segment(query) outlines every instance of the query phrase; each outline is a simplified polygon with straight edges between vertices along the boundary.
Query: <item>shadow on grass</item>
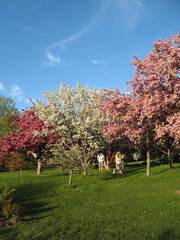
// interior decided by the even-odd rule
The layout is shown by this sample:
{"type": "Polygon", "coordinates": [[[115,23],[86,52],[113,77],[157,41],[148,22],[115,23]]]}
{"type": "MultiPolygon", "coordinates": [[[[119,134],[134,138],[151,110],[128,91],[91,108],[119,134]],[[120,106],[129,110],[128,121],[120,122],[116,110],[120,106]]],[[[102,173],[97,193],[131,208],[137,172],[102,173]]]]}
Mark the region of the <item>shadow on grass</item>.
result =
{"type": "MultiPolygon", "coordinates": [[[[34,224],[33,221],[38,222],[41,220],[49,217],[51,212],[54,208],[51,204],[49,204],[47,197],[48,192],[52,191],[52,195],[53,197],[55,187],[52,183],[44,182],[43,184],[39,182],[40,183],[33,183],[31,182],[30,184],[26,184],[16,187],[16,190],[13,196],[13,201],[19,205],[20,207],[20,212],[21,218],[20,222],[26,224],[30,223],[34,224]]],[[[21,238],[16,238],[17,234],[19,236],[18,230],[15,229],[17,228],[12,227],[10,228],[0,228],[0,239],[4,240],[9,239],[19,239],[21,238]]]]}
{"type": "Polygon", "coordinates": [[[115,172],[117,173],[113,174],[113,168],[111,168],[111,171],[106,173],[104,176],[104,180],[109,180],[118,178],[123,177],[129,177],[133,175],[140,173],[138,172],[146,171],[146,165],[142,164],[141,165],[139,164],[140,165],[134,164],[130,164],[132,165],[125,166],[125,170],[123,174],[122,174],[115,172]]]}
{"type": "Polygon", "coordinates": [[[171,167],[173,168],[169,169],[169,165],[167,165],[167,168],[163,170],[153,174],[156,175],[163,173],[167,171],[172,171],[170,170],[176,169],[180,168],[180,166],[173,166],[171,167]]]}
{"type": "Polygon", "coordinates": [[[180,164],[179,166],[176,166],[174,167],[175,169],[180,168],[180,164]]]}
{"type": "Polygon", "coordinates": [[[67,172],[62,171],[64,172],[57,172],[57,176],[69,176],[69,173],[67,172]]]}
{"type": "Polygon", "coordinates": [[[24,202],[21,206],[23,212],[24,218],[25,216],[26,221],[30,221],[39,220],[45,218],[49,216],[49,214],[44,215],[44,213],[48,213],[49,212],[53,209],[52,207],[48,207],[46,206],[47,204],[41,201],[37,201],[37,199],[31,199],[27,202],[24,202]]]}
{"type": "Polygon", "coordinates": [[[125,169],[126,173],[130,174],[141,171],[141,170],[145,170],[146,169],[146,165],[144,164],[139,165],[135,164],[136,165],[131,165],[125,166],[125,169]]]}
{"type": "Polygon", "coordinates": [[[176,236],[175,232],[174,234],[174,229],[170,228],[166,230],[165,231],[157,237],[159,238],[157,239],[162,240],[167,240],[171,239],[176,240],[180,239],[178,236],[176,236]]]}
{"type": "Polygon", "coordinates": [[[38,220],[43,218],[48,217],[48,214],[46,215],[43,213],[49,213],[53,208],[52,206],[48,207],[48,203],[46,200],[46,192],[49,190],[53,191],[53,187],[51,183],[47,186],[46,184],[30,183],[32,184],[28,184],[21,186],[17,187],[15,192],[14,201],[20,206],[23,217],[25,221],[29,221],[38,220]]]}
{"type": "MultiPolygon", "coordinates": [[[[112,173],[113,169],[113,167],[111,167],[111,171],[106,173],[104,176],[104,180],[109,180],[114,179],[121,176],[126,177],[130,177],[130,176],[138,174],[144,172],[146,175],[146,170],[147,166],[145,162],[138,164],[137,163],[125,165],[125,170],[123,175],[117,173],[117,172],[114,174],[112,173]]],[[[153,169],[151,168],[157,167],[163,165],[158,161],[153,161],[155,162],[151,162],[150,168],[153,169]]],[[[165,166],[167,166],[168,167],[158,172],[153,174],[154,175],[160,174],[169,170],[167,163],[166,165],[162,164],[165,166]]],[[[175,168],[173,169],[180,168],[180,166],[177,166],[172,168],[175,168]]]]}
{"type": "Polygon", "coordinates": [[[167,168],[163,170],[153,174],[153,175],[157,175],[165,172],[169,170],[168,168],[167,168]]]}

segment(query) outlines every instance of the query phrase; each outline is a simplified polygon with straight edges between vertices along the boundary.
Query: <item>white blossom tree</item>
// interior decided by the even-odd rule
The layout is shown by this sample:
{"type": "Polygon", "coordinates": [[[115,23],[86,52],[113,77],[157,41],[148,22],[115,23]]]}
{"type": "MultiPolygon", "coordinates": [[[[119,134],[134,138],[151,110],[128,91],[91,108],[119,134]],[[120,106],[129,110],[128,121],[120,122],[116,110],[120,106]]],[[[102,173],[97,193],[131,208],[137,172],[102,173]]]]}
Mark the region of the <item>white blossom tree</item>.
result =
{"type": "Polygon", "coordinates": [[[103,124],[105,120],[99,113],[99,109],[96,107],[101,98],[100,97],[103,93],[99,90],[92,89],[88,87],[84,87],[78,82],[76,88],[70,87],[72,86],[67,86],[63,83],[62,83],[58,92],[54,91],[50,92],[44,92],[44,95],[48,102],[47,105],[42,102],[38,102],[37,111],[39,118],[43,120],[46,124],[52,126],[55,131],[60,137],[58,141],[54,145],[54,155],[56,158],[56,163],[58,158],[61,163],[66,162],[66,167],[68,164],[68,169],[72,170],[80,164],[83,171],[83,175],[86,176],[87,174],[87,169],[94,155],[99,151],[102,146],[102,142],[101,129],[103,124]]]}

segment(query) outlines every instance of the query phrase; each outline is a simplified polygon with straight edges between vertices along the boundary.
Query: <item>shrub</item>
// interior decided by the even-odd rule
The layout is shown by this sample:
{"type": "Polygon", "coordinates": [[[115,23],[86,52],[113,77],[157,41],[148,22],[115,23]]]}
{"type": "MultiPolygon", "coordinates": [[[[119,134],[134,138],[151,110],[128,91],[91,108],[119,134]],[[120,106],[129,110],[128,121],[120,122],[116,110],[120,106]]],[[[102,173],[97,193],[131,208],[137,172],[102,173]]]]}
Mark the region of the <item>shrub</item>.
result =
{"type": "Polygon", "coordinates": [[[1,187],[0,200],[0,213],[2,222],[1,225],[15,224],[19,219],[19,214],[20,210],[19,206],[15,203],[13,202],[12,195],[14,191],[15,193],[15,190],[16,189],[5,186],[2,189],[1,187]]]}

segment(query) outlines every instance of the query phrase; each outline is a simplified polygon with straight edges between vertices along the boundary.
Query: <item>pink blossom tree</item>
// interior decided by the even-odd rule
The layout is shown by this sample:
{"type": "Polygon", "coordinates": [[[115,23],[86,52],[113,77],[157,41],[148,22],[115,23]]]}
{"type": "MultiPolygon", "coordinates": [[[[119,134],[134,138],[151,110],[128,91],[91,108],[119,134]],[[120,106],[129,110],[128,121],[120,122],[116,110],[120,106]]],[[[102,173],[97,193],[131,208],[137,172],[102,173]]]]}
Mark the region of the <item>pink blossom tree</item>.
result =
{"type": "Polygon", "coordinates": [[[119,89],[116,88],[115,91],[111,90],[110,91],[104,90],[105,94],[103,97],[101,106],[100,106],[102,113],[102,114],[106,114],[108,120],[107,124],[103,127],[102,132],[104,138],[106,149],[106,155],[107,155],[109,159],[115,152],[119,151],[122,153],[128,153],[130,149],[134,148],[134,142],[133,144],[134,139],[129,139],[132,134],[128,137],[127,130],[127,120],[125,123],[125,117],[131,106],[131,96],[129,95],[120,93],[119,89]]]}
{"type": "Polygon", "coordinates": [[[142,123],[145,122],[147,127],[155,131],[155,136],[159,143],[166,143],[168,151],[169,165],[170,169],[172,166],[172,162],[171,157],[172,147],[174,144],[174,140],[178,137],[173,134],[176,133],[172,130],[177,128],[178,121],[178,118],[172,116],[178,116],[180,109],[179,101],[180,103],[180,80],[179,76],[180,70],[180,33],[176,36],[171,36],[170,40],[160,40],[153,44],[154,48],[143,60],[141,60],[135,56],[132,63],[135,67],[135,73],[133,81],[130,82],[130,86],[133,90],[132,92],[133,98],[142,103],[139,118],[142,123]],[[175,118],[177,119],[175,122],[170,121],[175,118]]]}
{"type": "Polygon", "coordinates": [[[3,145],[2,149],[4,153],[16,153],[30,155],[34,157],[36,159],[38,167],[37,168],[37,175],[39,175],[41,170],[41,165],[43,157],[44,152],[45,152],[48,145],[53,143],[57,140],[58,136],[54,134],[50,134],[46,133],[50,130],[50,128],[46,126],[42,120],[35,116],[35,107],[31,107],[33,108],[28,109],[21,114],[20,114],[18,119],[15,119],[12,125],[16,126],[17,131],[13,133],[12,131],[9,136],[2,138],[3,144],[3,145]]]}
{"type": "Polygon", "coordinates": [[[130,139],[134,146],[139,147],[145,142],[146,143],[147,161],[147,175],[150,176],[150,145],[154,143],[156,137],[156,142],[166,144],[168,151],[169,163],[170,169],[172,166],[171,155],[172,147],[175,141],[179,142],[177,131],[179,124],[179,112],[180,108],[179,104],[180,100],[180,84],[179,73],[180,63],[179,36],[171,36],[170,40],[159,41],[154,44],[154,49],[142,60],[138,59],[136,56],[132,64],[135,65],[135,72],[134,79],[128,84],[132,91],[130,95],[122,95],[117,88],[115,91],[107,91],[108,96],[104,104],[102,104],[102,110],[109,113],[110,117],[108,125],[104,128],[104,132],[111,138],[121,138],[125,136],[130,139]]]}

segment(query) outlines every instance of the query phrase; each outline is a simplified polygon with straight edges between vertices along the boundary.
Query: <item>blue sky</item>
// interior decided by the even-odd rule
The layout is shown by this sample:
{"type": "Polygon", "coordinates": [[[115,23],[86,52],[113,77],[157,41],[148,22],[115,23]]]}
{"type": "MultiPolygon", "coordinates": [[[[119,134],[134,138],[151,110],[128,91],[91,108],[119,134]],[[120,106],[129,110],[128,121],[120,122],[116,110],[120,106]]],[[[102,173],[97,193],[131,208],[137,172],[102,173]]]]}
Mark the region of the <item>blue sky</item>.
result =
{"type": "Polygon", "coordinates": [[[176,35],[180,30],[180,0],[70,0],[0,0],[0,95],[12,98],[16,102],[16,106],[20,109],[25,108],[29,105],[28,98],[43,100],[42,93],[42,89],[47,90],[58,90],[59,86],[62,81],[68,85],[74,86],[79,82],[94,88],[99,88],[114,89],[118,87],[120,91],[125,92],[127,82],[133,79],[134,69],[131,63],[134,54],[141,58],[152,50],[152,43],[160,39],[169,39],[170,34],[176,35]]]}

